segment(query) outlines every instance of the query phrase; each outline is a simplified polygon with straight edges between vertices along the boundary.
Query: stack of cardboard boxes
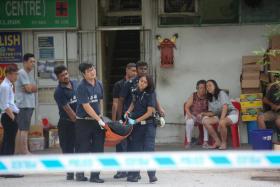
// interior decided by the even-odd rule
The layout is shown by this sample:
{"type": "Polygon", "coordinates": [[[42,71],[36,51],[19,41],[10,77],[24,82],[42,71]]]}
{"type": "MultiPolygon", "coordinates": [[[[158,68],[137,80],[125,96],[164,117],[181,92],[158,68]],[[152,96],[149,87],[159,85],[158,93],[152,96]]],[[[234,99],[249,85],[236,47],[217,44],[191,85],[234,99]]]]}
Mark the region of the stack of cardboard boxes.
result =
{"type": "Polygon", "coordinates": [[[257,93],[261,92],[260,76],[261,66],[261,65],[256,63],[260,60],[261,60],[261,57],[257,56],[243,56],[242,59],[242,66],[241,85],[241,91],[243,94],[252,93],[257,93]]]}

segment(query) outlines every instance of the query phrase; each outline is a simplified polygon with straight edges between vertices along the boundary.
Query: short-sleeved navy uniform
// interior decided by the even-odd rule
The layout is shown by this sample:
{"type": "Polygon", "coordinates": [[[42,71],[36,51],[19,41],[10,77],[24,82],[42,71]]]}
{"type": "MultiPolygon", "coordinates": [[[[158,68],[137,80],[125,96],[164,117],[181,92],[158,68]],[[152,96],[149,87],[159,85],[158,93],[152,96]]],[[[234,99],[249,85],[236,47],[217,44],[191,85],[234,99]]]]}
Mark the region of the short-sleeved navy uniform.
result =
{"type": "MultiPolygon", "coordinates": [[[[134,127],[130,137],[130,144],[129,149],[131,149],[130,151],[134,152],[153,151],[155,150],[155,142],[156,130],[155,121],[153,117],[149,117],[149,118],[145,120],[146,124],[137,123],[134,127]]],[[[156,97],[155,92],[141,92],[137,90],[133,93],[133,98],[134,108],[131,114],[132,119],[136,119],[140,117],[146,113],[148,109],[148,107],[152,107],[155,108],[156,104],[156,97]]],[[[150,177],[155,176],[155,171],[148,171],[149,178],[150,177]]],[[[129,172],[129,175],[131,175],[135,177],[140,174],[138,173],[140,172],[129,172]]]]}
{"type": "Polygon", "coordinates": [[[139,77],[136,77],[132,79],[125,82],[124,87],[121,89],[120,96],[121,97],[125,98],[124,99],[123,113],[127,111],[132,101],[132,96],[135,91],[136,91],[137,85],[139,81],[139,77]]]}
{"type": "Polygon", "coordinates": [[[77,81],[70,81],[71,87],[73,88],[69,88],[63,84],[59,83],[59,84],[56,88],[54,95],[54,98],[58,106],[59,112],[59,116],[60,116],[58,124],[58,131],[60,146],[62,150],[63,153],[74,153],[75,147],[75,122],[72,122],[67,114],[63,108],[65,106],[68,104],[75,113],[76,111],[77,102],[76,93],[77,85],[77,81]]]}
{"type": "MultiPolygon", "coordinates": [[[[97,121],[92,119],[85,119],[90,117],[83,108],[83,104],[89,103],[92,108],[96,113],[98,115],[100,115],[100,100],[103,99],[103,87],[102,83],[98,80],[95,81],[95,85],[91,84],[84,79],[83,79],[78,86],[77,91],[77,108],[76,113],[77,117],[76,126],[76,149],[78,153],[100,152],[104,152],[104,145],[105,131],[101,129],[97,121]]],[[[91,177],[98,177],[101,172],[91,172],[91,177]]]]}
{"type": "Polygon", "coordinates": [[[120,93],[126,82],[126,80],[124,79],[122,79],[118,81],[114,84],[113,89],[113,98],[119,98],[120,97],[120,93]]]}
{"type": "Polygon", "coordinates": [[[82,105],[82,104],[89,103],[90,105],[99,116],[100,114],[100,100],[103,99],[103,87],[102,83],[98,80],[96,80],[96,82],[95,86],[94,86],[89,83],[84,79],[80,82],[80,83],[77,90],[77,97],[78,101],[77,110],[77,116],[80,118],[90,117],[89,116],[85,111],[82,105]]]}
{"type": "MultiPolygon", "coordinates": [[[[124,79],[122,79],[118,81],[114,84],[113,91],[113,98],[118,98],[120,97],[120,93],[122,89],[123,89],[125,84],[127,81],[124,79]]],[[[120,143],[116,145],[116,152],[126,152],[127,150],[127,142],[125,138],[124,140],[120,142],[120,143]]]]}

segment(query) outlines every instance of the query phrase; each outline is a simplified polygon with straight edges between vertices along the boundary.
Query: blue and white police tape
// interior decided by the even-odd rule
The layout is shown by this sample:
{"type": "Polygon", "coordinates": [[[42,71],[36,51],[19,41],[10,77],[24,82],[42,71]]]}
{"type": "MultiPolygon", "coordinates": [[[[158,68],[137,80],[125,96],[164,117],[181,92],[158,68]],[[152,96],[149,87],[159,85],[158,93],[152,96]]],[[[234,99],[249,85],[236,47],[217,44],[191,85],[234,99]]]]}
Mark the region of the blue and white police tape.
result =
{"type": "Polygon", "coordinates": [[[280,168],[280,152],[274,151],[194,151],[188,151],[184,152],[171,152],[121,153],[76,154],[67,154],[45,155],[11,156],[0,156],[0,174],[15,173],[38,173],[76,171],[93,171],[134,170],[191,170],[222,169],[239,169],[262,168],[280,168]]]}

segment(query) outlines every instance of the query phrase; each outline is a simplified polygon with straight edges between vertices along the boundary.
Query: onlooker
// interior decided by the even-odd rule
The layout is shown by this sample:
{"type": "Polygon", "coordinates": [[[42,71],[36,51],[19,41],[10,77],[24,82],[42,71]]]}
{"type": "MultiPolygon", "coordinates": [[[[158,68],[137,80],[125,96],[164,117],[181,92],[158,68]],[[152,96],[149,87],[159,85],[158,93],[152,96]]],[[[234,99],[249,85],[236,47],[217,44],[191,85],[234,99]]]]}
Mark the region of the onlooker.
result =
{"type": "MultiPolygon", "coordinates": [[[[16,134],[18,129],[18,125],[16,119],[16,117],[19,111],[18,107],[15,105],[14,100],[14,96],[13,85],[17,79],[18,73],[18,69],[16,65],[11,65],[6,68],[5,72],[6,76],[0,86],[0,107],[2,111],[2,113],[1,122],[3,127],[4,133],[3,142],[1,150],[1,154],[4,155],[13,155],[15,151],[15,142],[16,134]]],[[[22,177],[24,176],[22,175],[14,175],[11,174],[7,175],[1,175],[1,177],[9,178],[22,177]]]]}
{"type": "Polygon", "coordinates": [[[28,133],[30,126],[31,120],[35,106],[35,92],[37,92],[37,88],[36,84],[32,75],[32,70],[34,66],[36,61],[34,55],[32,54],[28,53],[24,55],[23,60],[23,68],[19,70],[19,76],[17,81],[16,82],[16,89],[15,93],[16,101],[16,105],[19,107],[20,111],[18,115],[18,126],[18,130],[16,144],[16,153],[23,154],[31,154],[29,153],[27,139],[28,141],[28,133]]]}
{"type": "Polygon", "coordinates": [[[208,132],[213,138],[215,142],[212,148],[218,148],[222,150],[226,149],[227,147],[227,126],[230,125],[234,124],[238,122],[238,112],[232,104],[228,96],[224,91],[219,88],[215,80],[208,80],[206,84],[207,91],[208,105],[208,111],[210,112],[204,112],[201,114],[203,118],[202,121],[203,125],[207,128],[208,132]],[[219,131],[221,136],[221,141],[220,139],[217,135],[216,131],[214,130],[213,125],[218,123],[218,130],[219,131]]]}
{"type": "MultiPolygon", "coordinates": [[[[112,113],[112,119],[113,121],[117,120],[117,114],[118,102],[121,89],[123,88],[126,81],[130,80],[136,76],[137,75],[136,70],[136,64],[134,63],[128,63],[126,67],[126,74],[124,78],[114,84],[113,92],[113,96],[112,113]]],[[[125,138],[123,141],[116,145],[116,152],[126,152],[127,150],[127,141],[125,138]]],[[[124,178],[127,176],[127,172],[117,172],[114,176],[114,178],[118,179],[120,178],[124,178]]]]}
{"type": "MultiPolygon", "coordinates": [[[[207,112],[208,110],[208,101],[206,97],[206,81],[204,80],[199,80],[196,85],[196,87],[197,91],[192,94],[188,99],[185,105],[185,109],[186,131],[187,143],[185,146],[186,149],[190,148],[192,135],[193,128],[195,123],[199,124],[197,125],[202,125],[201,113],[203,112],[207,112]]],[[[208,134],[207,130],[203,125],[203,133],[204,141],[202,147],[205,148],[209,148],[208,141],[208,134]]]]}
{"type": "Polygon", "coordinates": [[[278,82],[271,84],[268,88],[266,94],[263,99],[264,108],[266,112],[264,113],[259,114],[257,119],[259,128],[264,129],[269,128],[276,129],[278,134],[280,134],[280,96],[278,95],[280,92],[280,86],[278,82]],[[266,124],[265,122],[272,122],[266,124]]]}
{"type": "MultiPolygon", "coordinates": [[[[77,101],[76,94],[77,86],[77,82],[70,80],[68,70],[63,64],[59,66],[55,67],[54,72],[56,74],[59,83],[55,91],[54,96],[56,102],[58,106],[59,112],[58,132],[59,138],[59,142],[63,153],[74,153],[75,149],[75,133],[76,111],[77,101]]],[[[74,173],[67,173],[66,180],[74,180],[74,173]]]]}

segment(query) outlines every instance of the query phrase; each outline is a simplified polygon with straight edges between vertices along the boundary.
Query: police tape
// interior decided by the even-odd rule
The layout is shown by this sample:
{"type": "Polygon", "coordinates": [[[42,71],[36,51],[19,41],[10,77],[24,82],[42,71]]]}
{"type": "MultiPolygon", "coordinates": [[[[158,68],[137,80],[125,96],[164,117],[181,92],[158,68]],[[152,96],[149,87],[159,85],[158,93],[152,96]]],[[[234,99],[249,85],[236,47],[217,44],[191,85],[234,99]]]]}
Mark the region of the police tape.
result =
{"type": "Polygon", "coordinates": [[[219,169],[241,169],[264,168],[280,168],[280,151],[187,151],[183,152],[166,152],[126,153],[105,153],[83,154],[65,154],[43,155],[13,156],[0,156],[0,174],[17,173],[38,173],[80,171],[104,171],[127,170],[131,171],[136,170],[196,170],[219,169]]]}

